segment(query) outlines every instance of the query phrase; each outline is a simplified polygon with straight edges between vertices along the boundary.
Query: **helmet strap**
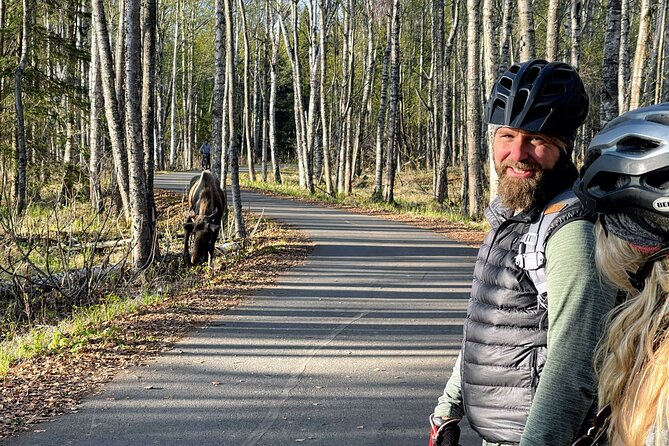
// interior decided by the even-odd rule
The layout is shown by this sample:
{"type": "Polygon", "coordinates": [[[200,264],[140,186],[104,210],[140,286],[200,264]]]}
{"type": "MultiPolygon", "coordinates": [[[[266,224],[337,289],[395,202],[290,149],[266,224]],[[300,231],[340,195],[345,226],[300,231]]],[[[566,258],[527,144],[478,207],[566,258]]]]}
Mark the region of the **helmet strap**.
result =
{"type": "Polygon", "coordinates": [[[663,258],[669,254],[669,245],[667,245],[649,257],[639,268],[635,273],[627,272],[629,283],[640,292],[643,291],[645,285],[645,281],[655,262],[663,258]]]}

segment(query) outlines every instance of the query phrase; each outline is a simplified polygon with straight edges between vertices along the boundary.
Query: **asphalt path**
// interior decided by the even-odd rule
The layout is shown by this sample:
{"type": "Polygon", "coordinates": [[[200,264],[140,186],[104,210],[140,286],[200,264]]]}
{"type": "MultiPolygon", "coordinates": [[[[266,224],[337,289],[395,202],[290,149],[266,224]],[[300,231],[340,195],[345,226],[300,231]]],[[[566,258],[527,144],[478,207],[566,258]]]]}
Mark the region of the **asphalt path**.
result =
{"type": "MultiPolygon", "coordinates": [[[[98,394],[84,399],[77,412],[35,426],[32,431],[7,440],[8,445],[198,445],[237,446],[309,444],[339,446],[426,446],[429,416],[448,377],[460,346],[475,250],[436,234],[404,224],[334,209],[244,192],[242,198],[244,208],[297,226],[316,243],[312,254],[305,263],[283,274],[276,283],[177,343],[174,348],[143,366],[124,370],[98,394]]],[[[194,173],[163,174],[156,177],[156,187],[183,191],[194,173]]],[[[481,444],[465,422],[463,426],[462,446],[481,444]]]]}

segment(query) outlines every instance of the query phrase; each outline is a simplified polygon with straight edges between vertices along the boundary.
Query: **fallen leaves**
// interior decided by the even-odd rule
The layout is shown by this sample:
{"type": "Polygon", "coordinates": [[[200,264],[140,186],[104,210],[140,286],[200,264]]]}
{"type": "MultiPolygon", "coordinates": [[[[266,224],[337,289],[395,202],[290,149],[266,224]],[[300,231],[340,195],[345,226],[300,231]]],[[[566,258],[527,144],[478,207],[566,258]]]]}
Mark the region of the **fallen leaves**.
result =
{"type": "MultiPolygon", "coordinates": [[[[122,316],[97,328],[101,331],[108,328],[116,329],[117,336],[112,340],[102,337],[87,343],[76,351],[65,350],[59,353],[47,353],[12,365],[0,386],[0,440],[20,431],[31,429],[35,424],[53,417],[75,411],[82,397],[94,391],[122,370],[145,363],[149,359],[170,349],[175,342],[195,327],[204,327],[213,316],[222,314],[261,288],[272,284],[281,272],[303,261],[311,250],[311,243],[299,231],[265,220],[253,240],[253,245],[247,257],[230,259],[230,264],[199,273],[200,277],[187,283],[170,285],[173,294],[160,303],[146,307],[135,313],[122,316]]],[[[160,390],[155,385],[147,385],[143,388],[148,391],[160,390]]],[[[211,385],[220,386],[220,381],[213,381],[211,385]]],[[[175,355],[183,351],[173,351],[175,355]]]]}

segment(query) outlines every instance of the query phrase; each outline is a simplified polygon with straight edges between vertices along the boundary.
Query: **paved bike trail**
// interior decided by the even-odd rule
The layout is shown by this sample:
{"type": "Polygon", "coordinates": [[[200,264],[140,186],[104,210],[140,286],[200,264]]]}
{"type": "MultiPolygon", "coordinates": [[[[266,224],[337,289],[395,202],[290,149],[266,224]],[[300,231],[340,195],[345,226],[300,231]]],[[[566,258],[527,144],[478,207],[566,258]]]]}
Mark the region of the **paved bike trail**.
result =
{"type": "MultiPolygon", "coordinates": [[[[8,445],[202,445],[245,446],[266,445],[397,446],[426,445],[428,429],[427,418],[443,388],[459,350],[475,250],[437,234],[400,223],[295,201],[244,192],[241,199],[245,208],[297,226],[316,243],[312,254],[305,263],[283,274],[276,284],[250,296],[244,303],[186,337],[159,358],[121,373],[99,393],[83,400],[78,412],[35,426],[34,431],[5,440],[8,445]]],[[[159,174],[156,186],[183,192],[193,173],[159,174]]],[[[462,446],[480,444],[464,422],[462,446]]]]}

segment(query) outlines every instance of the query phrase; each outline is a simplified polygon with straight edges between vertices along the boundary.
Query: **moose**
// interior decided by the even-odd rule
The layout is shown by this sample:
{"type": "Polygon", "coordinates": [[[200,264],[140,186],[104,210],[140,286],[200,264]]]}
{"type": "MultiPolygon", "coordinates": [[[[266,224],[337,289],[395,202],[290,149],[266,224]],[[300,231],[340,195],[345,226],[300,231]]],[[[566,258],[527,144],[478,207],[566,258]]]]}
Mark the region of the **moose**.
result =
{"type": "Polygon", "coordinates": [[[209,170],[205,170],[199,175],[193,177],[190,182],[188,195],[189,209],[189,215],[183,225],[185,231],[184,244],[184,262],[189,266],[203,264],[213,259],[215,244],[221,228],[227,222],[227,205],[225,193],[220,187],[216,178],[209,170]],[[192,253],[188,250],[192,246],[192,253]]]}

